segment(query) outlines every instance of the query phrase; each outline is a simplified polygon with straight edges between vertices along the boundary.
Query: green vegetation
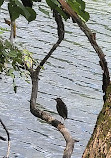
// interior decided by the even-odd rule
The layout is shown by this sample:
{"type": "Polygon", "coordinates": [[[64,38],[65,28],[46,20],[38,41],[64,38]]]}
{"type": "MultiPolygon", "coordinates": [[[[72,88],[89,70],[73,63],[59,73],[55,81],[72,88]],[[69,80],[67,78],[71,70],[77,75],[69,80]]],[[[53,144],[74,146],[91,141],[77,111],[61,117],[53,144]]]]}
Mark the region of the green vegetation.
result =
{"type": "MultiPolygon", "coordinates": [[[[25,74],[26,78],[26,81],[28,81],[27,79],[29,75],[28,71],[26,74],[25,70],[27,70],[37,64],[37,61],[34,60],[32,56],[32,53],[27,50],[23,50],[21,51],[16,47],[11,44],[8,40],[3,40],[1,37],[0,40],[0,72],[10,76],[12,77],[13,81],[14,89],[16,93],[15,74],[16,74],[15,71],[17,71],[21,77],[22,76],[25,74]]],[[[20,0],[9,0],[8,5],[8,9],[7,7],[10,17],[11,21],[13,21],[17,19],[21,15],[25,17],[28,22],[35,20],[36,16],[36,11],[31,7],[24,6],[20,0]]],[[[67,2],[72,9],[81,17],[83,21],[87,21],[89,19],[89,15],[85,10],[85,2],[81,0],[67,0],[67,2]]],[[[52,9],[57,10],[62,17],[66,20],[71,17],[63,10],[59,1],[55,0],[46,0],[46,4],[52,9]]],[[[43,8],[39,6],[39,10],[44,13],[44,14],[49,15],[49,12],[43,8]]],[[[0,28],[0,34],[3,34],[4,31],[9,31],[9,30],[2,28],[0,28]]],[[[3,3],[7,3],[3,0],[1,0],[0,3],[0,7],[2,7],[3,3]]],[[[35,2],[39,2],[40,4],[40,0],[32,0],[31,4],[35,2]]]]}
{"type": "MultiPolygon", "coordinates": [[[[10,17],[12,21],[18,19],[20,15],[24,16],[27,20],[29,22],[33,21],[34,19],[35,21],[36,16],[36,12],[33,8],[29,7],[25,7],[22,3],[21,1],[17,0],[10,0],[8,4],[8,9],[10,16],[10,17]]],[[[88,11],[87,13],[85,10],[85,2],[81,0],[67,0],[67,2],[72,9],[85,21],[88,21],[89,17],[88,11]]],[[[61,6],[62,5],[58,2],[60,1],[54,0],[46,0],[47,5],[52,9],[53,9],[57,10],[60,14],[60,16],[61,14],[66,21],[68,17],[66,12],[65,12],[61,6]]],[[[1,7],[4,2],[5,4],[5,1],[3,0],[0,1],[0,5],[1,7]]],[[[45,10],[41,8],[40,10],[45,13],[47,13],[47,11],[45,11],[45,10]]],[[[32,0],[32,2],[40,2],[40,0],[32,0]]]]}
{"type": "Polygon", "coordinates": [[[14,90],[16,93],[17,87],[15,83],[15,76],[16,78],[15,74],[17,73],[14,72],[18,72],[17,75],[21,76],[22,77],[24,76],[26,81],[29,82],[29,72],[25,70],[27,70],[29,68],[33,67],[33,65],[37,63],[33,58],[32,55],[32,53],[25,49],[24,50],[20,50],[15,46],[11,45],[9,41],[7,40],[3,40],[1,37],[0,42],[0,72],[11,77],[13,80],[13,84],[14,90]]]}

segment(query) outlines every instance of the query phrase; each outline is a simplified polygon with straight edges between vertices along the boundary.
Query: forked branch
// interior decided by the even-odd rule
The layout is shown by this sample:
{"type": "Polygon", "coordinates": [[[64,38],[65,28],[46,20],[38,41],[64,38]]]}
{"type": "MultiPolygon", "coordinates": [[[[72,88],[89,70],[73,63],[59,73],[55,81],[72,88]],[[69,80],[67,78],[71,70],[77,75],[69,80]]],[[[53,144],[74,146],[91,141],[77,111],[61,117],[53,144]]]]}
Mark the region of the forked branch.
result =
{"type": "Polygon", "coordinates": [[[55,43],[49,52],[40,63],[40,64],[35,70],[31,70],[30,73],[31,73],[32,85],[32,90],[30,102],[30,110],[32,114],[36,117],[40,118],[53,126],[59,130],[63,136],[66,142],[66,147],[64,151],[63,158],[70,158],[72,154],[74,146],[74,141],[69,132],[61,122],[57,120],[48,113],[44,111],[41,111],[38,107],[36,103],[37,96],[38,90],[38,78],[41,67],[42,66],[43,66],[54,51],[57,48],[64,38],[64,25],[62,21],[62,19],[59,13],[55,10],[53,10],[53,14],[55,18],[55,20],[57,24],[58,35],[58,39],[56,43],[56,45],[55,43]]]}

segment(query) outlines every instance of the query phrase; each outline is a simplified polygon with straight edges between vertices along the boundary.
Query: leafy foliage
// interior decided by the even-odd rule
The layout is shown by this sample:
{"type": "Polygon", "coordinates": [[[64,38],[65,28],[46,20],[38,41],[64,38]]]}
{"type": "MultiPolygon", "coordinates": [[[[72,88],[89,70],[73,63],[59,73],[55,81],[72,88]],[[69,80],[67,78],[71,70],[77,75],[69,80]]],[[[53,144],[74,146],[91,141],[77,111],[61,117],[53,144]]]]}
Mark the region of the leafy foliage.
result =
{"type": "Polygon", "coordinates": [[[69,17],[63,10],[60,4],[57,0],[46,0],[46,2],[51,9],[56,9],[60,14],[60,16],[61,14],[66,21],[69,17]]]}
{"type": "Polygon", "coordinates": [[[80,16],[83,21],[88,21],[89,19],[89,13],[85,11],[85,2],[81,0],[67,0],[67,2],[72,9],[80,16]]]}
{"type": "MultiPolygon", "coordinates": [[[[34,20],[35,20],[36,16],[36,13],[34,9],[30,7],[28,7],[26,6],[27,0],[25,3],[25,7],[20,0],[9,0],[8,7],[9,12],[10,16],[10,17],[12,21],[16,19],[21,15],[25,17],[26,18],[28,22],[30,22],[34,20]]],[[[80,16],[82,20],[86,22],[87,21],[89,20],[89,13],[85,11],[85,2],[82,0],[66,0],[66,1],[73,10],[80,16]]],[[[61,6],[61,4],[57,1],[59,0],[46,0],[46,2],[51,9],[56,9],[65,20],[67,20],[69,17],[69,15],[65,12],[61,6]]],[[[39,10],[44,13],[48,15],[49,15],[48,11],[47,11],[41,7],[39,7],[39,10]]],[[[32,2],[41,2],[41,0],[28,0],[32,5],[32,2]]],[[[4,0],[0,0],[0,7],[4,2],[4,0]]]]}
{"type": "MultiPolygon", "coordinates": [[[[10,16],[11,20],[13,21],[19,17],[21,15],[22,15],[26,18],[28,22],[30,22],[34,20],[35,20],[36,16],[36,12],[34,11],[35,10],[30,7],[26,7],[18,0],[10,0],[8,4],[8,9],[10,16]]],[[[2,5],[4,1],[0,4],[2,5]]]]}
{"type": "MultiPolygon", "coordinates": [[[[24,73],[26,77],[27,78],[28,78],[29,74],[25,73],[24,69],[28,69],[33,68],[34,64],[37,64],[37,61],[34,60],[32,56],[32,53],[26,50],[21,51],[16,47],[12,46],[7,40],[5,41],[4,42],[1,38],[0,43],[0,72],[3,72],[8,75],[12,77],[13,80],[14,90],[16,93],[15,75],[15,71],[18,71],[21,77],[24,73]]],[[[9,0],[8,5],[8,10],[12,21],[16,20],[20,15],[24,16],[27,20],[29,22],[33,21],[36,17],[36,13],[34,9],[32,7],[33,2],[41,2],[41,0],[28,0],[28,4],[27,6],[27,1],[24,2],[23,0],[9,0]],[[30,4],[32,5],[29,5],[30,4]],[[27,7],[28,6],[30,7],[27,7]]],[[[89,17],[89,15],[85,10],[85,2],[82,0],[66,0],[66,1],[73,10],[80,16],[83,21],[88,21],[89,17]]],[[[71,17],[64,11],[64,10],[58,0],[46,0],[47,5],[52,9],[57,10],[64,19],[66,20],[71,17]]],[[[40,6],[39,9],[39,10],[47,15],[50,13],[40,6]]],[[[0,34],[4,32],[5,31],[9,31],[2,28],[0,28],[0,34]]],[[[4,2],[5,4],[5,0],[0,0],[0,8],[4,2]]],[[[29,81],[27,79],[25,80],[29,81]]],[[[43,68],[42,66],[41,68],[43,68]]]]}
{"type": "MultiPolygon", "coordinates": [[[[70,7],[79,15],[82,20],[86,22],[87,21],[89,20],[89,13],[85,11],[85,2],[81,0],[66,0],[70,7]]],[[[51,9],[55,9],[63,16],[66,21],[69,17],[67,14],[62,8],[60,4],[57,0],[46,0],[46,1],[48,5],[51,9]]]]}
{"type": "Polygon", "coordinates": [[[33,67],[33,62],[32,53],[25,49],[23,51],[24,56],[23,57],[25,65],[29,68],[27,69],[29,69],[33,67]]]}
{"type": "Polygon", "coordinates": [[[9,30],[6,28],[7,29],[0,27],[0,34],[2,34],[6,31],[11,31],[9,30]]]}
{"type": "Polygon", "coordinates": [[[7,73],[9,70],[11,65],[8,64],[11,63],[13,68],[13,69],[18,70],[19,64],[20,66],[23,62],[21,58],[22,57],[22,53],[15,47],[15,48],[9,43],[11,42],[6,41],[8,40],[4,41],[0,40],[0,71],[3,72],[3,71],[7,73]]]}
{"type": "Polygon", "coordinates": [[[31,68],[33,67],[33,64],[37,64],[37,62],[33,59],[32,54],[32,53],[25,49],[26,50],[21,51],[16,47],[11,45],[9,41],[5,40],[4,42],[1,38],[0,40],[0,70],[1,74],[2,72],[9,76],[11,76],[13,80],[14,91],[16,92],[16,89],[17,87],[15,83],[15,72],[18,71],[20,76],[24,76],[26,81],[29,82],[28,80],[29,74],[29,72],[24,71],[28,68],[26,67],[31,68]]]}

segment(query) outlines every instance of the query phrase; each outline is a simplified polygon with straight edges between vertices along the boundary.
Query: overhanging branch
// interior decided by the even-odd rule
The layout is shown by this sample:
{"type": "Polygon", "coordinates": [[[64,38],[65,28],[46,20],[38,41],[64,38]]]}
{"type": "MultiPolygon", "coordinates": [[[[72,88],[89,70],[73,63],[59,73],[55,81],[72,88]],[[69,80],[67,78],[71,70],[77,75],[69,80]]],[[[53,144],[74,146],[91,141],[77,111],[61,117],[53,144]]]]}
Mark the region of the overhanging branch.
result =
{"type": "MultiPolygon", "coordinates": [[[[65,0],[58,0],[60,3],[62,7],[72,18],[78,25],[83,32],[84,32],[88,39],[91,44],[95,50],[99,57],[100,61],[100,63],[99,61],[101,67],[103,71],[103,84],[102,88],[103,92],[105,92],[106,95],[106,90],[110,82],[109,70],[108,69],[107,64],[104,53],[103,52],[96,42],[95,33],[92,33],[90,29],[87,26],[79,17],[72,9],[67,3],[65,0]]],[[[104,97],[104,102],[105,100],[105,95],[104,97]]]]}

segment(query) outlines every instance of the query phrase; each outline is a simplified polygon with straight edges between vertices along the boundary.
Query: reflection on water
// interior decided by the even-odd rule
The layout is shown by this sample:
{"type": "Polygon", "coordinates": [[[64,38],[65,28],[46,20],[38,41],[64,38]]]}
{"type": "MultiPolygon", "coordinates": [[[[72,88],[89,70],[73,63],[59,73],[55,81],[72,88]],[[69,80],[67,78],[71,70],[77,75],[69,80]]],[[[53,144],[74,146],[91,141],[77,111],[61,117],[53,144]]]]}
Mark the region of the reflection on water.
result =
{"type": "MultiPolygon", "coordinates": [[[[72,157],[79,158],[81,157],[87,143],[93,130],[96,119],[99,112],[102,107],[103,102],[102,99],[102,92],[101,88],[102,82],[102,72],[99,63],[99,59],[87,39],[78,27],[77,24],[73,24],[69,19],[65,24],[65,28],[66,32],[64,41],[60,45],[45,65],[45,70],[42,70],[40,76],[39,86],[38,103],[40,104],[40,108],[45,109],[52,113],[53,117],[60,118],[56,112],[55,101],[51,98],[61,97],[67,105],[69,113],[68,119],[64,123],[75,139],[79,140],[79,142],[75,144],[74,152],[72,157]]],[[[57,130],[39,119],[35,118],[30,112],[29,105],[31,85],[25,83],[23,79],[17,79],[18,89],[18,93],[14,95],[13,89],[11,85],[12,81],[11,79],[3,76],[3,78],[0,82],[0,116],[7,126],[9,130],[11,138],[11,150],[10,157],[27,158],[35,157],[44,158],[61,158],[65,145],[64,139],[57,130]]],[[[21,43],[28,49],[34,53],[34,57],[40,60],[43,58],[57,39],[56,29],[56,25],[51,15],[50,18],[37,10],[37,19],[29,24],[25,21],[23,17],[17,20],[17,35],[16,42],[21,43]]],[[[110,61],[111,53],[110,44],[111,46],[111,20],[109,6],[109,2],[100,0],[98,1],[87,1],[87,9],[91,17],[88,23],[88,26],[97,33],[97,39],[98,43],[101,47],[106,55],[108,62],[110,61]]],[[[5,155],[6,147],[6,142],[0,142],[0,156],[5,155]]],[[[8,27],[3,22],[3,18],[8,16],[6,12],[1,10],[1,26],[8,27]]],[[[4,132],[0,125],[0,135],[4,136],[4,132]]],[[[3,35],[10,37],[8,32],[3,35]]],[[[109,64],[109,68],[111,68],[110,62],[109,64]]]]}

